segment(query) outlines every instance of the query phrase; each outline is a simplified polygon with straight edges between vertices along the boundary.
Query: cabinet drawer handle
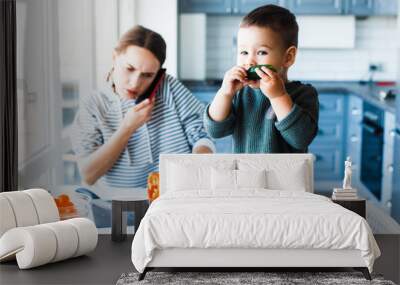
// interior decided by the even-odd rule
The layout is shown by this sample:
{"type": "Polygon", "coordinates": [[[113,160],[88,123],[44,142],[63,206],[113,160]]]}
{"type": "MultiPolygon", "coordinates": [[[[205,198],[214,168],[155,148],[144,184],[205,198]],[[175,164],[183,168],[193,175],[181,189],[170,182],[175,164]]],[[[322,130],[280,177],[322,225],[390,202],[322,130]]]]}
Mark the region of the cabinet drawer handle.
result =
{"type": "Polygon", "coordinates": [[[375,135],[379,135],[381,132],[381,128],[377,126],[368,124],[367,123],[363,123],[361,124],[363,129],[364,130],[371,134],[375,135]]]}
{"type": "Polygon", "coordinates": [[[364,118],[366,118],[370,120],[370,121],[377,122],[379,118],[378,115],[375,114],[369,111],[365,111],[364,114],[364,118]]]}
{"type": "Polygon", "coordinates": [[[324,131],[320,129],[317,131],[317,135],[323,135],[324,133],[324,131]]]}
{"type": "Polygon", "coordinates": [[[316,161],[321,161],[323,158],[321,155],[317,154],[314,156],[316,157],[316,161]]]}
{"type": "Polygon", "coordinates": [[[352,135],[350,141],[351,139],[351,142],[355,143],[353,142],[358,142],[359,141],[358,136],[354,135],[352,135]]]}
{"type": "Polygon", "coordinates": [[[357,108],[353,108],[351,113],[353,114],[351,115],[357,116],[361,114],[361,111],[357,108]]]}

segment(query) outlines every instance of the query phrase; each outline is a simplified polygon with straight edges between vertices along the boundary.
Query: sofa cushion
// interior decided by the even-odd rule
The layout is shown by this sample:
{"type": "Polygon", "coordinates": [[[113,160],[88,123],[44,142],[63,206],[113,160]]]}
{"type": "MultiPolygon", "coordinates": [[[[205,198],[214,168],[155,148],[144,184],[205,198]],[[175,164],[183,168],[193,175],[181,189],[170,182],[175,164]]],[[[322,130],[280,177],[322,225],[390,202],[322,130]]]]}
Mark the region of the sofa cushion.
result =
{"type": "Polygon", "coordinates": [[[8,230],[15,227],[30,226],[38,224],[59,221],[59,215],[58,210],[54,200],[50,193],[43,189],[30,189],[28,190],[4,192],[0,193],[0,216],[5,218],[5,222],[0,223],[0,237],[8,230]]]}
{"type": "Polygon", "coordinates": [[[0,226],[0,237],[6,232],[11,229],[17,227],[16,221],[11,204],[10,204],[9,200],[2,195],[0,195],[0,215],[1,219],[0,226]]]}
{"type": "Polygon", "coordinates": [[[84,218],[76,218],[67,220],[25,227],[19,227],[8,230],[0,239],[0,261],[10,260],[16,258],[18,265],[20,269],[27,269],[85,254],[91,251],[96,247],[98,239],[97,229],[91,220],[84,218]]]}

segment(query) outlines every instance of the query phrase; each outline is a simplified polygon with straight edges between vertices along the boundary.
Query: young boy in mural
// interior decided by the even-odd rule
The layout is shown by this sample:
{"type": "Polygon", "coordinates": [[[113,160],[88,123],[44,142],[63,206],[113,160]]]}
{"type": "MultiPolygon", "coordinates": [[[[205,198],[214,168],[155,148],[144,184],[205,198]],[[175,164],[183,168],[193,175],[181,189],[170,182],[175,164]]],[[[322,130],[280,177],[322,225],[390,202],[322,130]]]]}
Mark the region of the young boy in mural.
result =
{"type": "Polygon", "coordinates": [[[317,91],[311,85],[288,80],[288,70],[294,64],[297,52],[298,38],[298,27],[295,16],[287,9],[274,5],[266,5],[252,11],[241,20],[237,38],[237,64],[225,73],[221,87],[212,102],[205,110],[204,121],[206,129],[212,137],[217,138],[233,135],[234,153],[302,153],[307,152],[308,147],[317,134],[319,106],[317,91]]]}

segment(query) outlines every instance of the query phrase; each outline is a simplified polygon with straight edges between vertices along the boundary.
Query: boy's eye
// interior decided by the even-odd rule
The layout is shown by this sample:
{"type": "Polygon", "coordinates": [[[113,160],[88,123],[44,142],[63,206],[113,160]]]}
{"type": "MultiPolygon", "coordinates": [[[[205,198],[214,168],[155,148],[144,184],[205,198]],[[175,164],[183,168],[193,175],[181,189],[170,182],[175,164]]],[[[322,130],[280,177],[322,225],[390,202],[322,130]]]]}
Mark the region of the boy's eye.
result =
{"type": "Polygon", "coordinates": [[[257,55],[266,55],[269,54],[265,51],[259,51],[258,50],[257,55]]]}
{"type": "Polygon", "coordinates": [[[128,71],[134,71],[135,69],[131,66],[127,66],[126,69],[128,71]]]}
{"type": "Polygon", "coordinates": [[[246,51],[241,51],[240,54],[243,55],[247,55],[249,53],[246,51]]]}

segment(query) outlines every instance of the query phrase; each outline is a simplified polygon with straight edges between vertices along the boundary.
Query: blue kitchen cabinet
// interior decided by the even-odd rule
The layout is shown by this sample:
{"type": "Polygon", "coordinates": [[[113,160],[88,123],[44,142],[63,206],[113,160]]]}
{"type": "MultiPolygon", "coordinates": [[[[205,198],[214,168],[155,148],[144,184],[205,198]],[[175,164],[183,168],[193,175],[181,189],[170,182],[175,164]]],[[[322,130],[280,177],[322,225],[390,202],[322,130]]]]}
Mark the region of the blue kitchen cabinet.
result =
{"type": "Polygon", "coordinates": [[[360,97],[353,95],[349,95],[348,99],[347,118],[347,125],[346,144],[345,157],[350,156],[352,160],[352,171],[353,169],[352,177],[353,183],[355,186],[360,183],[361,150],[362,126],[361,128],[363,109],[363,101],[360,97]]]}
{"type": "Polygon", "coordinates": [[[258,7],[269,4],[279,5],[281,1],[277,0],[236,0],[235,3],[233,10],[233,13],[246,14],[258,7]]]}
{"type": "Polygon", "coordinates": [[[347,0],[346,3],[347,7],[346,8],[346,13],[351,14],[353,14],[357,16],[366,16],[373,15],[374,13],[374,0],[347,0]]]}
{"type": "Polygon", "coordinates": [[[179,3],[180,13],[199,13],[220,14],[231,13],[233,6],[231,0],[180,0],[179,3]]]}
{"type": "Polygon", "coordinates": [[[392,189],[393,171],[393,162],[395,135],[395,114],[387,111],[386,110],[384,120],[384,128],[383,133],[384,137],[383,156],[382,174],[381,195],[381,203],[384,209],[390,214],[391,208],[392,189]]]}
{"type": "Polygon", "coordinates": [[[398,12],[398,0],[346,0],[346,4],[345,13],[354,15],[359,16],[375,16],[379,15],[392,16],[396,16],[398,12]]]}
{"type": "Polygon", "coordinates": [[[396,99],[396,115],[395,129],[393,132],[394,137],[393,164],[393,176],[391,204],[392,216],[400,224],[400,99],[398,96],[396,99]]]}
{"type": "Polygon", "coordinates": [[[339,181],[342,175],[343,153],[341,149],[336,147],[328,146],[327,147],[321,146],[316,146],[315,144],[310,146],[309,152],[315,154],[314,169],[314,179],[316,182],[331,181],[339,181]]]}
{"type": "MultiPolygon", "coordinates": [[[[228,136],[223,138],[218,139],[214,139],[215,144],[217,151],[217,153],[232,153],[232,136],[228,136]]],[[[207,105],[212,101],[217,91],[217,90],[213,91],[192,91],[193,95],[202,103],[206,106],[207,105]]]]}
{"type": "Polygon", "coordinates": [[[180,13],[195,13],[218,14],[230,15],[235,14],[239,14],[243,15],[260,6],[271,4],[280,5],[287,8],[297,15],[342,15],[371,16],[381,15],[388,16],[396,16],[398,12],[398,1],[394,0],[203,0],[179,0],[179,7],[180,13]]]}
{"type": "Polygon", "coordinates": [[[309,152],[315,154],[314,173],[315,182],[332,181],[337,181],[341,179],[343,172],[343,163],[345,156],[345,119],[344,112],[346,105],[346,95],[338,93],[326,93],[319,91],[319,98],[320,109],[319,114],[319,129],[317,135],[309,147],[309,152]]]}
{"type": "Polygon", "coordinates": [[[180,0],[180,13],[196,13],[219,14],[246,14],[257,7],[269,4],[273,4],[277,5],[281,2],[278,0],[214,0],[216,1],[210,0],[203,1],[195,0],[180,0]]]}
{"type": "Polygon", "coordinates": [[[302,14],[325,15],[338,15],[344,13],[344,2],[341,0],[285,0],[285,6],[294,13],[298,15],[302,14]]]}
{"type": "Polygon", "coordinates": [[[374,10],[373,15],[379,15],[392,16],[396,16],[398,13],[398,7],[399,1],[397,0],[374,0],[374,10]]]}
{"type": "Polygon", "coordinates": [[[326,146],[326,144],[330,144],[336,146],[340,144],[341,144],[343,137],[343,120],[341,119],[335,119],[333,120],[323,118],[319,120],[319,128],[316,136],[313,142],[313,146],[317,145],[326,146]]]}
{"type": "Polygon", "coordinates": [[[212,101],[217,91],[217,90],[213,91],[192,91],[193,95],[202,103],[205,105],[206,105],[212,101]]]}
{"type": "Polygon", "coordinates": [[[391,214],[394,219],[399,223],[400,223],[400,125],[399,125],[394,134],[395,134],[394,150],[393,165],[393,181],[392,188],[391,209],[391,214]]]}

